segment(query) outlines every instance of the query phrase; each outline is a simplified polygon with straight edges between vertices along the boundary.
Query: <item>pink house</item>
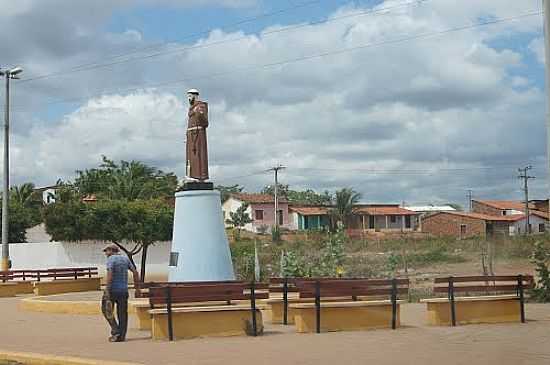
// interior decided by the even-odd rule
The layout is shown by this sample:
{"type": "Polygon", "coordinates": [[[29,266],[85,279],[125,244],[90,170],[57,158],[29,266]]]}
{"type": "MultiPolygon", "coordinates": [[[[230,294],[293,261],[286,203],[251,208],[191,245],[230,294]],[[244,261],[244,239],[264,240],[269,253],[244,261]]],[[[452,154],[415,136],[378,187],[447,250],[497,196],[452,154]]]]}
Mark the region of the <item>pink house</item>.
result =
{"type": "MultiPolygon", "coordinates": [[[[222,208],[224,218],[224,222],[230,218],[230,212],[235,212],[244,203],[249,205],[246,211],[249,215],[253,222],[243,228],[248,231],[257,233],[263,231],[270,232],[271,228],[275,223],[275,216],[274,197],[266,194],[256,194],[241,193],[237,194],[231,194],[228,200],[223,203],[222,208]]],[[[291,223],[289,219],[288,207],[288,203],[286,199],[282,197],[278,199],[278,223],[283,228],[290,228],[291,223]]]]}

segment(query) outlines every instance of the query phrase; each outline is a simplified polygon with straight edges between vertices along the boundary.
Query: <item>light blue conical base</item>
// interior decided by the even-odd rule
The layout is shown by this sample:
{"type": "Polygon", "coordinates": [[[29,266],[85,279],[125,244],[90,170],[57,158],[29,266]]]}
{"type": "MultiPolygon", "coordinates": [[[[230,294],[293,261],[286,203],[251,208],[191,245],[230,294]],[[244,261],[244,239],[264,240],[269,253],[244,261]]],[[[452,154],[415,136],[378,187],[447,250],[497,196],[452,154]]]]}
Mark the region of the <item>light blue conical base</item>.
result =
{"type": "Polygon", "coordinates": [[[172,246],[172,253],[177,253],[177,266],[169,266],[169,282],[196,281],[212,281],[235,280],[229,245],[226,234],[223,219],[219,192],[210,190],[200,190],[198,191],[185,191],[176,193],[176,197],[172,246]]]}

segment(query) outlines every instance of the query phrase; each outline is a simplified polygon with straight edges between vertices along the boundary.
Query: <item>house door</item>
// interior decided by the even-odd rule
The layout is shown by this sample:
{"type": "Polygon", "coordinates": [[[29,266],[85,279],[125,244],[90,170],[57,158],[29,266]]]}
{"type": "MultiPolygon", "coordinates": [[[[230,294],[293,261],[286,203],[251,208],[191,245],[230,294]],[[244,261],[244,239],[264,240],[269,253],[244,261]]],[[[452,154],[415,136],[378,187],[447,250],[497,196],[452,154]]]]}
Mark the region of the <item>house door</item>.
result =
{"type": "Polygon", "coordinates": [[[487,223],[486,228],[486,232],[487,236],[493,236],[494,234],[494,225],[491,223],[487,223]]]}
{"type": "Polygon", "coordinates": [[[375,216],[369,215],[369,223],[368,228],[371,229],[375,229],[375,216]]]}
{"type": "Polygon", "coordinates": [[[411,227],[411,216],[405,216],[405,228],[410,229],[411,227]]]}
{"type": "Polygon", "coordinates": [[[283,225],[284,224],[283,221],[283,210],[278,210],[277,215],[278,223],[279,225],[283,225]]]}
{"type": "Polygon", "coordinates": [[[305,230],[309,229],[309,218],[308,216],[304,216],[304,228],[305,230]]]}

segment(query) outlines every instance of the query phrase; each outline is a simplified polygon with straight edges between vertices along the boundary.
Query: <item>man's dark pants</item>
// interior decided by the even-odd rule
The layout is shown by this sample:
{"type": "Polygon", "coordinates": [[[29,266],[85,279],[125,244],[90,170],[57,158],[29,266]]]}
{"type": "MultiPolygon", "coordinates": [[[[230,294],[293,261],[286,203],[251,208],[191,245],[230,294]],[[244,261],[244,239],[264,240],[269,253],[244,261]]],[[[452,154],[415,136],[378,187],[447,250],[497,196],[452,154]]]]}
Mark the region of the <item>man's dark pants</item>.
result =
{"type": "Polygon", "coordinates": [[[128,321],[128,292],[111,292],[109,296],[105,295],[102,299],[102,311],[111,328],[111,336],[117,336],[121,339],[124,340],[126,336],[128,321]],[[116,306],[118,322],[114,317],[114,312],[116,306]],[[112,307],[110,309],[108,303],[109,299],[112,303],[112,307]]]}

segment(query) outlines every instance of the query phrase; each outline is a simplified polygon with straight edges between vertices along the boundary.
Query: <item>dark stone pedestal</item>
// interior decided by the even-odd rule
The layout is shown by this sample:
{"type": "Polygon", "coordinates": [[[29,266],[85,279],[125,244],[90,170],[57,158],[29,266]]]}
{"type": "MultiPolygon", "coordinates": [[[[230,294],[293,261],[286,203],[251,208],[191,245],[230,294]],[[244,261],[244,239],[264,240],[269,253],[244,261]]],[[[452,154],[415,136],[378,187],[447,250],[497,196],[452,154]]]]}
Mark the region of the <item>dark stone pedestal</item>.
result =
{"type": "Polygon", "coordinates": [[[214,190],[214,186],[212,182],[187,182],[177,191],[187,191],[206,190],[214,190]]]}

